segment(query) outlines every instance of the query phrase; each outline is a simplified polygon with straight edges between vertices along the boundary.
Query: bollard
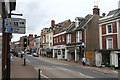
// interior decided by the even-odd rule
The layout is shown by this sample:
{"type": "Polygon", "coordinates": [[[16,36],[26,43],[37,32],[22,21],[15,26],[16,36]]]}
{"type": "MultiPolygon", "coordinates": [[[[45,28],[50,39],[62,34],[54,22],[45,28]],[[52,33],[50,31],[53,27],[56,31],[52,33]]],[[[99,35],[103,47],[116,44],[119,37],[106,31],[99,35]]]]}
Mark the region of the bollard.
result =
{"type": "Polygon", "coordinates": [[[41,80],[40,69],[38,71],[38,80],[41,80]]]}

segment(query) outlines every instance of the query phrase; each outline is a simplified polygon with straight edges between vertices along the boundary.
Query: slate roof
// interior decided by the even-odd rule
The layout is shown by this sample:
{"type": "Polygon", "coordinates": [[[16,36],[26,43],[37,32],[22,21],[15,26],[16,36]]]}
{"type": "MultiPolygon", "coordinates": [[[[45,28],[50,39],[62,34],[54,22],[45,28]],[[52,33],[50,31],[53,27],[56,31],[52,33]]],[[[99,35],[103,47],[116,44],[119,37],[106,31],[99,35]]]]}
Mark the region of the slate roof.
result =
{"type": "Polygon", "coordinates": [[[84,19],[75,30],[80,30],[83,26],[84,28],[86,24],[91,20],[94,15],[88,14],[84,19]]]}
{"type": "Polygon", "coordinates": [[[116,16],[120,15],[120,7],[119,9],[113,10],[109,12],[107,16],[114,15],[112,16],[116,16]]]}
{"type": "Polygon", "coordinates": [[[70,32],[74,31],[75,27],[75,22],[72,22],[68,28],[67,29],[67,33],[72,33],[70,32]]]}

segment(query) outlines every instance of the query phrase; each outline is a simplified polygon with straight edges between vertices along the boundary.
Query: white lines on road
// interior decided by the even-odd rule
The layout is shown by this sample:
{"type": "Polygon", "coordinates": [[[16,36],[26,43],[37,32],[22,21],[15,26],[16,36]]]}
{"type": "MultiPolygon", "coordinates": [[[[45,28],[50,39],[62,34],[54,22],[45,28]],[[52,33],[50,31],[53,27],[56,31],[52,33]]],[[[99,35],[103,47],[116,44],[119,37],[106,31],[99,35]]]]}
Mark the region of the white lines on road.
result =
{"type": "MultiPolygon", "coordinates": [[[[52,80],[50,78],[42,74],[43,72],[44,71],[40,70],[40,76],[49,80],[52,80]]],[[[37,70],[38,72],[38,68],[34,68],[37,70]]]]}
{"type": "Polygon", "coordinates": [[[87,75],[84,75],[84,74],[79,72],[79,74],[88,78],[95,78],[87,75]]]}

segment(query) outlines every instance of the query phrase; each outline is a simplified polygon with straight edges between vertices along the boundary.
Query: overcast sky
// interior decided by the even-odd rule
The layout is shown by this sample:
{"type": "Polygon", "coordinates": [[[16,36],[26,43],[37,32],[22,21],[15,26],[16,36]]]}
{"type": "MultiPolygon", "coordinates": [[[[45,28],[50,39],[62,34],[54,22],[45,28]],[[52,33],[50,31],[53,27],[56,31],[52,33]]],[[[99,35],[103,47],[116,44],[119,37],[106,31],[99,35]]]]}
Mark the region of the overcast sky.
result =
{"type": "MultiPolygon", "coordinates": [[[[76,17],[84,17],[88,14],[92,14],[93,11],[92,10],[94,6],[95,5],[97,4],[100,9],[100,14],[101,16],[103,12],[104,13],[108,14],[109,11],[113,10],[118,8],[118,1],[120,0],[16,0],[17,2],[16,7],[16,11],[13,12],[16,13],[22,13],[23,15],[24,16],[18,18],[25,18],[27,22],[26,25],[26,35],[31,34],[37,34],[39,36],[42,29],[46,27],[47,27],[47,28],[51,26],[51,20],[55,20],[55,22],[56,24],[63,21],[70,19],[72,21],[74,21],[76,17]]],[[[20,34],[12,34],[14,35],[14,39],[13,37],[12,41],[15,41],[19,40],[20,36],[24,36],[20,34]]],[[[14,17],[16,16],[11,16],[14,17]]]]}

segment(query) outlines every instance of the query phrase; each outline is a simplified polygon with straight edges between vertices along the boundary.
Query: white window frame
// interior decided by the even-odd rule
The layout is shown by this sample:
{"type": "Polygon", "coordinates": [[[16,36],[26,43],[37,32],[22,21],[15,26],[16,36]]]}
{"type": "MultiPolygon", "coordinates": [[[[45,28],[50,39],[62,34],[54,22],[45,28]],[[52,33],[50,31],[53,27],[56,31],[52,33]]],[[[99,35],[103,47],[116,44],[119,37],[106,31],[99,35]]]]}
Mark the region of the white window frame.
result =
{"type": "Polygon", "coordinates": [[[106,27],[106,33],[109,34],[114,33],[113,32],[113,29],[112,24],[107,24],[106,27]],[[111,25],[111,28],[112,32],[110,33],[108,31],[108,26],[111,25]]]}
{"type": "Polygon", "coordinates": [[[67,43],[71,43],[71,34],[67,34],[67,43]]]}
{"type": "Polygon", "coordinates": [[[109,49],[113,49],[113,38],[106,38],[106,48],[109,49]],[[108,40],[111,39],[112,41],[112,48],[109,48],[108,40]]]}
{"type": "Polygon", "coordinates": [[[82,39],[82,31],[77,31],[76,34],[76,42],[80,42],[82,39]]]}

